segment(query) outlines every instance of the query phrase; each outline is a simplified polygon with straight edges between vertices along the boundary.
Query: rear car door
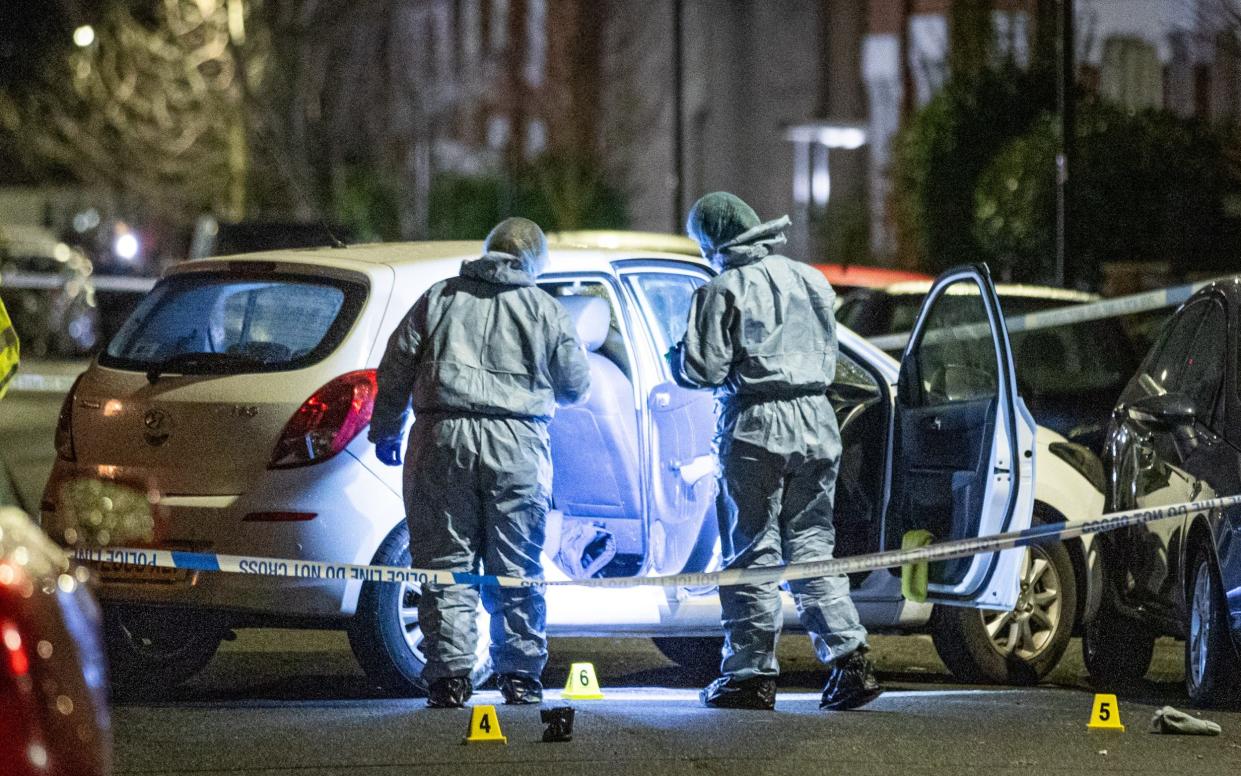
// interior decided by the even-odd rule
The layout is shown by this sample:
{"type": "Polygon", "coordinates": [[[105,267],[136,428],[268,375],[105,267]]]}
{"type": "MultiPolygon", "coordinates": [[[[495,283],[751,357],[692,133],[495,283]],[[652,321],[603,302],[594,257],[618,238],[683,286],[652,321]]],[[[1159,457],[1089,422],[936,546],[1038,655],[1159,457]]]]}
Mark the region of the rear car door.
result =
{"type": "Polygon", "coordinates": [[[649,521],[649,570],[659,574],[702,570],[711,559],[719,531],[714,514],[717,464],[713,449],[714,419],[713,391],[686,389],[675,384],[663,354],[684,336],[693,293],[711,277],[706,270],[685,262],[653,261],[646,263],[626,263],[621,274],[627,294],[644,325],[649,362],[645,412],[649,456],[647,498],[649,521]]]}
{"type": "MultiPolygon", "coordinates": [[[[1035,423],[1018,394],[1009,341],[1000,304],[985,265],[950,269],[936,281],[924,301],[902,360],[893,416],[889,503],[885,519],[885,547],[898,547],[907,530],[929,529],[937,542],[1025,529],[1032,519],[1035,423]]],[[[1018,549],[931,564],[927,601],[1009,610],[1015,605],[1024,550],[1018,549]]]]}

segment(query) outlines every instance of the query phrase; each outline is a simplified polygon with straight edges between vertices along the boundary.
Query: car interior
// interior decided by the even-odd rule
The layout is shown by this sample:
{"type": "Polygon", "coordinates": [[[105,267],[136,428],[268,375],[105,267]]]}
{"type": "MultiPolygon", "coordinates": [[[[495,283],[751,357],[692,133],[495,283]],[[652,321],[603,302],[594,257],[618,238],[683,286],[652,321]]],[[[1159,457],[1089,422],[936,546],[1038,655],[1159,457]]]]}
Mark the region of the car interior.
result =
{"type": "MultiPolygon", "coordinates": [[[[586,351],[592,379],[591,397],[581,405],[559,409],[549,429],[554,467],[553,502],[560,515],[559,551],[550,553],[569,576],[621,576],[640,573],[648,552],[666,549],[648,547],[648,539],[661,545],[678,540],[691,545],[701,536],[711,546],[671,548],[678,561],[675,570],[703,570],[712,560],[716,535],[701,521],[715,521],[713,507],[653,522],[648,534],[643,518],[641,457],[633,381],[629,372],[629,356],[609,293],[602,283],[561,282],[542,285],[567,309],[586,351]],[[691,514],[696,525],[676,525],[691,514]]],[[[836,495],[838,556],[861,554],[879,547],[889,405],[876,377],[843,352],[838,362],[836,380],[829,391],[841,430],[843,453],[836,495]]],[[[685,398],[702,404],[699,392],[686,392],[685,398]]],[[[714,488],[713,482],[698,485],[714,488]]]]}
{"type": "Polygon", "coordinates": [[[578,336],[587,352],[592,387],[587,401],[577,406],[559,408],[549,428],[554,470],[553,503],[562,516],[560,532],[562,550],[553,556],[569,576],[625,576],[641,569],[645,553],[637,420],[628,354],[606,290],[600,283],[563,283],[544,286],[565,308],[576,325],[578,336]],[[612,556],[605,563],[599,563],[605,555],[612,556]]]}
{"type": "MultiPolygon", "coordinates": [[[[889,420],[889,403],[878,379],[842,351],[838,359],[835,380],[828,390],[840,429],[842,452],[835,497],[836,557],[845,557],[879,550],[882,533],[882,507],[889,420]]],[[[855,574],[854,583],[859,583],[868,573],[855,574]]]]}

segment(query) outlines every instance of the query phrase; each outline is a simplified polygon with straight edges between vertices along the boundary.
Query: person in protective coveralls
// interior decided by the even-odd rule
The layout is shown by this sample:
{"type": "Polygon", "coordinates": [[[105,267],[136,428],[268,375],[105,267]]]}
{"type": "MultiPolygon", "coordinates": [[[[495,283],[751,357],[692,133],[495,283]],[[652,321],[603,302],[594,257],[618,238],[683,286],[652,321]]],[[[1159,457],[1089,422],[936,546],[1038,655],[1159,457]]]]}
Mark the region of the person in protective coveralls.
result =
{"type": "MultiPolygon", "coordinates": [[[[764,567],[832,558],[834,546],[833,503],[841,446],[837,421],[826,391],[835,376],[837,353],[833,289],[816,269],[771,252],[785,240],[788,216],[764,224],[747,204],[732,194],[712,193],[699,200],[690,211],[686,230],[721,274],[694,293],[686,336],[668,353],[674,376],[682,386],[716,389],[718,408],[716,443],[722,470],[717,509],[726,568],[764,567]]],[[[707,706],[773,709],[778,671],[775,649],[782,622],[782,607],[777,583],[721,587],[722,624],[726,636],[720,677],[700,693],[707,706]]],[[[871,661],[866,657],[866,633],[850,598],[847,576],[838,576],[789,582],[801,620],[830,673],[820,707],[846,710],[867,704],[881,693],[871,661]]]]}
{"type": "MultiPolygon", "coordinates": [[[[549,259],[542,229],[527,219],[510,218],[497,225],[486,239],[483,257],[463,263],[459,276],[434,284],[415,304],[392,335],[378,369],[378,388],[369,435],[383,464],[401,464],[401,437],[411,402],[414,414],[403,477],[412,567],[475,572],[480,562],[485,573],[539,579],[552,472],[547,425],[557,403],[566,405],[585,400],[590,384],[588,363],[566,310],[534,283],[549,259]]],[[[469,677],[475,662],[477,590],[474,586],[425,584],[418,605],[429,707],[462,707],[474,691],[469,677]]],[[[547,659],[544,589],[483,587],[481,601],[491,616],[491,656],[506,703],[540,703],[542,696],[541,674],[547,659]]]]}

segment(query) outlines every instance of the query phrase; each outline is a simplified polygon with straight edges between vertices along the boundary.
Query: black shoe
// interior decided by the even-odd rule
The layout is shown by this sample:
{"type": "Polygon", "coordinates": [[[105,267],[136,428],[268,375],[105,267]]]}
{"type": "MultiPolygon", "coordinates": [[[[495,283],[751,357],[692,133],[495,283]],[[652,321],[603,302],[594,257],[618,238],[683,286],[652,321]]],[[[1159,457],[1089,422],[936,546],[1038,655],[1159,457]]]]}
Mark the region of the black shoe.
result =
{"type": "Polygon", "coordinates": [[[700,692],[700,700],[704,706],[719,708],[770,710],[774,709],[777,689],[776,681],[772,677],[758,676],[743,680],[737,680],[730,676],[725,676],[717,679],[700,692]]]}
{"type": "Polygon", "coordinates": [[[536,678],[520,674],[500,674],[497,678],[497,685],[507,705],[524,705],[541,703],[543,698],[543,687],[540,681],[536,678]]]}
{"type": "Polygon", "coordinates": [[[468,677],[450,677],[437,680],[431,683],[428,689],[427,708],[462,708],[472,695],[473,689],[471,681],[468,677]]]}
{"type": "Polygon", "coordinates": [[[821,698],[820,709],[845,710],[859,708],[878,698],[882,691],[875,675],[873,662],[859,649],[837,660],[832,668],[821,698]]]}

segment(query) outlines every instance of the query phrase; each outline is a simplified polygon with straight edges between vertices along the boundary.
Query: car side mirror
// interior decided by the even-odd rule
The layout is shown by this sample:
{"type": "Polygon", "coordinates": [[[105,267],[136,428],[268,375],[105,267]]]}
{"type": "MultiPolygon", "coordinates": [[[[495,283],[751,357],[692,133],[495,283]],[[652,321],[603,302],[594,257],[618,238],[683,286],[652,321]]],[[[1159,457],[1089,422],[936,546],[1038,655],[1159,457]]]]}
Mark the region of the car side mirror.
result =
{"type": "Polygon", "coordinates": [[[1160,395],[1152,395],[1135,401],[1126,406],[1125,412],[1131,420],[1148,426],[1167,429],[1187,425],[1192,425],[1196,417],[1196,410],[1192,401],[1186,396],[1176,393],[1169,393],[1160,395]]]}

